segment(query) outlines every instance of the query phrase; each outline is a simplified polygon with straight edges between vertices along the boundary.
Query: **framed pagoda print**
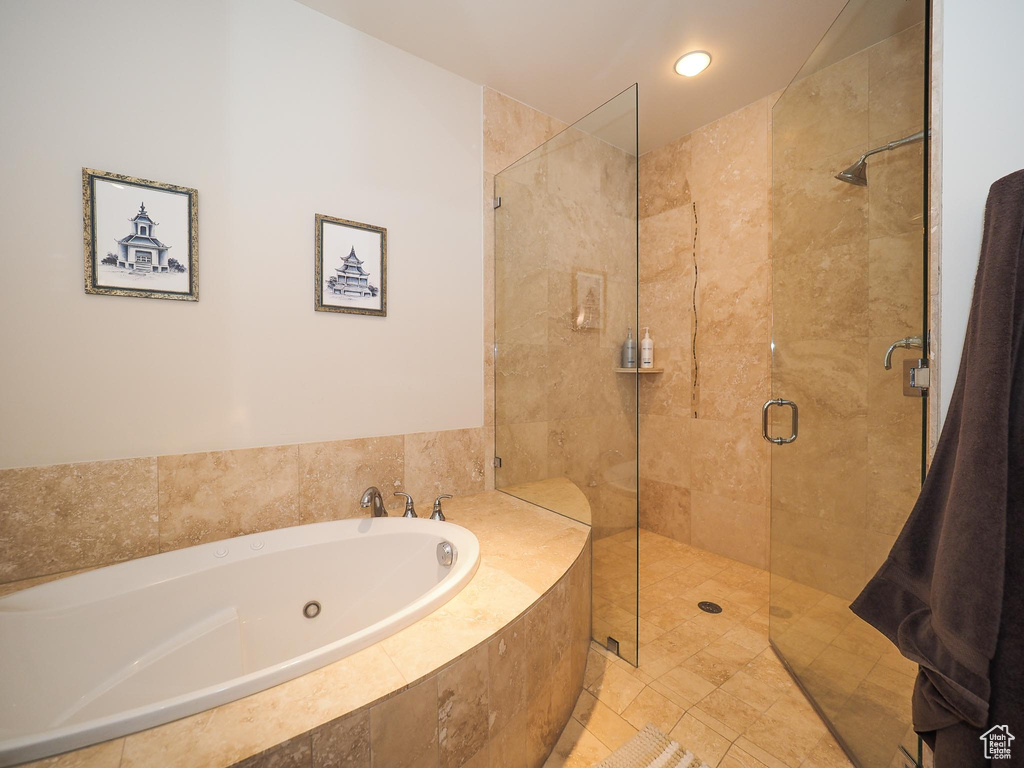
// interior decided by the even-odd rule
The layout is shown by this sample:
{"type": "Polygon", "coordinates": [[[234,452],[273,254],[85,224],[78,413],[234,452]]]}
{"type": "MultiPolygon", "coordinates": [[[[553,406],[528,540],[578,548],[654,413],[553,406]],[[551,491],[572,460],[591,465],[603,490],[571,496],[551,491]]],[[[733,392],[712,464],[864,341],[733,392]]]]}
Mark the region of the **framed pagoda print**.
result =
{"type": "Polygon", "coordinates": [[[198,193],[195,189],[113,173],[82,168],[84,240],[84,273],[86,293],[193,301],[198,301],[198,193]]]}
{"type": "Polygon", "coordinates": [[[315,310],[320,311],[382,316],[386,318],[387,246],[387,233],[385,228],[320,214],[315,214],[315,310]]]}

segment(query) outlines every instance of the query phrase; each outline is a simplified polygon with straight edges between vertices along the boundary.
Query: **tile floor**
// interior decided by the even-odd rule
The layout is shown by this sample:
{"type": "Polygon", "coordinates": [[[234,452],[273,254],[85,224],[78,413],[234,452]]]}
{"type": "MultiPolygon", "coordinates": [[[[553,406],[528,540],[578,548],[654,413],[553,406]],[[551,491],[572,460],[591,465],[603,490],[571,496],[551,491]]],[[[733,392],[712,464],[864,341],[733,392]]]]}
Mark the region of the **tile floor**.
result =
{"type": "MultiPolygon", "coordinates": [[[[634,667],[592,643],[583,689],[570,720],[546,765],[551,766],[591,766],[625,742],[650,721],[715,768],[851,768],[848,760],[768,645],[768,573],[646,531],[640,531],[639,667],[634,667]],[[698,600],[712,600],[723,606],[722,614],[705,614],[696,607],[698,600]]],[[[624,563],[636,563],[636,537],[630,532],[594,542],[594,620],[613,628],[631,621],[637,597],[621,590],[622,580],[614,576],[624,563]]]]}

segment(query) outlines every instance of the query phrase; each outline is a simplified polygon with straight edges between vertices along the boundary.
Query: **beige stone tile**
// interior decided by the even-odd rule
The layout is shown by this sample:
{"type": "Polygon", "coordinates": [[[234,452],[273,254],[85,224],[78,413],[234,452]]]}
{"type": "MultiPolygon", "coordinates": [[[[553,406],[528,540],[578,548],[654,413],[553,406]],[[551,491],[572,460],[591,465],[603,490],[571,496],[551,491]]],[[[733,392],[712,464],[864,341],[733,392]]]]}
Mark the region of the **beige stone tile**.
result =
{"type": "Polygon", "coordinates": [[[728,556],[757,567],[768,567],[769,527],[769,508],[764,504],[749,503],[695,490],[690,493],[691,507],[691,540],[694,545],[728,556]]]}
{"type": "MultiPolygon", "coordinates": [[[[633,333],[639,344],[643,332],[642,328],[649,326],[655,345],[655,358],[659,359],[659,347],[666,350],[679,349],[688,354],[692,343],[692,325],[693,307],[692,272],[684,272],[681,279],[641,279],[637,291],[640,312],[638,326],[641,322],[639,334],[633,333]]],[[[672,395],[678,399],[678,405],[671,409],[666,407],[660,410],[679,410],[686,404],[686,397],[680,397],[684,380],[675,380],[672,395]]],[[[679,364],[672,372],[673,377],[683,372],[683,362],[687,356],[678,356],[679,364]]],[[[618,342],[620,348],[625,337],[623,331],[619,331],[618,342]]],[[[658,367],[666,367],[670,364],[668,358],[658,363],[658,367]]]]}
{"type": "Polygon", "coordinates": [[[548,476],[547,449],[548,423],[543,422],[500,425],[495,428],[495,455],[502,457],[502,467],[494,469],[496,488],[504,489],[523,485],[537,481],[548,476]]]}
{"type": "MultiPolygon", "coordinates": [[[[868,241],[868,336],[890,339],[888,343],[906,336],[919,335],[924,311],[924,282],[923,230],[880,237],[868,241]]],[[[916,350],[902,354],[919,354],[916,350]]]]}
{"type": "Polygon", "coordinates": [[[704,650],[696,653],[684,662],[683,666],[690,671],[702,677],[717,687],[725,682],[742,667],[742,663],[717,657],[704,650]]]}
{"type": "Polygon", "coordinates": [[[492,734],[505,728],[514,718],[516,714],[525,710],[526,702],[526,672],[527,644],[524,632],[525,624],[523,620],[516,620],[487,643],[489,691],[488,703],[489,709],[489,729],[492,734]]]}
{"type": "Polygon", "coordinates": [[[769,346],[761,342],[735,345],[718,345],[706,344],[701,346],[699,375],[700,391],[700,417],[720,421],[750,420],[752,414],[757,414],[765,401],[770,397],[770,377],[769,346]]]}
{"type": "Polygon", "coordinates": [[[679,722],[668,735],[674,740],[678,741],[682,747],[691,751],[699,758],[704,761],[712,768],[718,765],[727,752],[730,746],[729,740],[688,713],[683,715],[679,722]]]}
{"type": "Polygon", "coordinates": [[[404,437],[396,436],[303,444],[298,446],[299,478],[299,503],[303,519],[311,522],[366,516],[369,512],[360,507],[359,500],[367,487],[376,486],[381,489],[385,505],[391,512],[403,510],[404,499],[392,495],[394,491],[403,490],[404,468],[404,437]]]}
{"type": "Polygon", "coordinates": [[[612,751],[575,719],[571,719],[562,732],[550,755],[543,764],[547,768],[588,768],[608,756],[612,751]]]}
{"type": "MultiPolygon", "coordinates": [[[[404,686],[405,680],[379,646],[372,646],[324,667],[266,690],[209,710],[126,737],[121,768],[139,768],[157,765],[173,768],[191,768],[196,765],[228,765],[275,746],[305,731],[332,720],[338,712],[355,711],[404,686]],[[266,712],[275,712],[275,717],[267,718],[266,712]]],[[[431,716],[430,720],[436,732],[436,719],[431,716]]]]}
{"type": "Polygon", "coordinates": [[[369,768],[371,763],[370,720],[369,709],[341,718],[314,729],[311,734],[313,768],[369,768]]]}
{"type": "Polygon", "coordinates": [[[155,459],[124,460],[0,470],[0,582],[9,582],[116,562],[157,553],[158,540],[156,513],[157,472],[155,459]]]}
{"type": "Polygon", "coordinates": [[[438,766],[438,678],[432,677],[371,708],[370,712],[372,761],[373,765],[404,766],[438,766]]]}
{"type": "Polygon", "coordinates": [[[641,477],[686,488],[689,483],[690,445],[690,430],[694,420],[687,417],[679,417],[656,415],[642,415],[640,419],[640,433],[639,448],[641,477]]]}
{"type": "Polygon", "coordinates": [[[644,688],[644,684],[616,665],[608,665],[603,673],[586,687],[599,700],[608,706],[617,714],[621,714],[639,693],[644,688]]]}
{"type": "Polygon", "coordinates": [[[488,669],[489,661],[488,648],[482,644],[438,674],[438,732],[439,760],[441,768],[456,768],[466,763],[487,746],[489,731],[488,669]]]}
{"type": "Polygon", "coordinates": [[[570,686],[571,664],[567,655],[555,664],[551,675],[528,703],[527,714],[526,751],[528,765],[539,765],[552,750],[570,717],[572,709],[575,703],[576,693],[570,686]]]}
{"type": "MultiPolygon", "coordinates": [[[[690,343],[681,346],[664,344],[659,339],[655,339],[655,368],[663,369],[661,373],[640,375],[638,383],[638,407],[640,414],[651,414],[675,417],[692,417],[692,359],[690,343]]],[[[641,315],[641,328],[649,324],[648,317],[641,315]]],[[[652,334],[659,333],[657,325],[651,325],[652,334]]],[[[685,329],[689,329],[688,321],[685,329]]]]}
{"type": "Polygon", "coordinates": [[[502,570],[489,566],[485,559],[472,581],[447,603],[414,624],[381,641],[379,645],[386,651],[406,680],[417,680],[463,653],[472,649],[500,630],[536,600],[537,592],[502,570]],[[445,636],[445,644],[437,643],[437,637],[445,636]]]}
{"type": "MultiPolygon", "coordinates": [[[[873,238],[888,235],[912,232],[921,234],[924,226],[922,186],[924,178],[924,144],[916,143],[873,157],[869,163],[869,182],[868,191],[869,213],[869,237],[873,238]]],[[[891,139],[901,138],[894,135],[891,139]]]]}
{"type": "Polygon", "coordinates": [[[849,243],[864,243],[868,236],[868,189],[844,183],[833,178],[835,174],[848,166],[870,147],[866,142],[839,153],[799,165],[784,165],[776,158],[773,177],[773,252],[783,254],[802,253],[849,243]]]}
{"type": "Polygon", "coordinates": [[[741,735],[734,744],[734,748],[747,754],[769,768],[789,768],[786,763],[767,752],[741,735]]]}
{"type": "Polygon", "coordinates": [[[694,716],[733,740],[759,718],[761,714],[759,710],[726,692],[719,687],[695,705],[690,711],[694,716]],[[716,722],[725,726],[730,731],[724,731],[716,725],[716,722]]]}
{"type": "Polygon", "coordinates": [[[826,734],[812,750],[808,758],[801,764],[801,768],[853,768],[853,764],[846,755],[831,734],[826,734]]]}
{"type": "Polygon", "coordinates": [[[925,118],[924,98],[926,89],[925,76],[925,36],[923,24],[917,24],[892,36],[867,50],[869,81],[869,113],[870,137],[873,142],[879,142],[895,133],[908,135],[921,129],[925,118]]]}
{"type": "Polygon", "coordinates": [[[274,747],[240,762],[233,768],[312,768],[312,755],[310,734],[303,734],[286,741],[274,747]]]}
{"type": "Polygon", "coordinates": [[[609,707],[599,701],[589,691],[582,691],[576,703],[572,716],[611,750],[615,750],[635,735],[637,729],[609,707]]]}
{"type": "Polygon", "coordinates": [[[405,436],[405,480],[406,492],[412,494],[428,512],[434,497],[448,492],[458,496],[483,491],[485,454],[484,435],[482,428],[410,434],[405,436]]]}
{"type": "Polygon", "coordinates": [[[768,445],[760,434],[760,427],[754,419],[741,422],[722,422],[696,418],[691,427],[691,489],[749,504],[765,504],[768,493],[768,445]]]}
{"type": "Polygon", "coordinates": [[[724,758],[719,764],[719,768],[770,768],[767,765],[743,750],[734,744],[729,750],[724,758]]]}
{"type": "Polygon", "coordinates": [[[24,764],[24,768],[119,768],[125,739],[121,738],[105,742],[92,746],[33,762],[24,764]]]}
{"type": "Polygon", "coordinates": [[[690,192],[687,177],[690,164],[690,148],[691,136],[687,135],[657,149],[642,155],[639,162],[640,191],[639,214],[641,218],[651,217],[668,210],[687,206],[690,202],[690,192]]]}
{"type": "Polygon", "coordinates": [[[721,690],[735,697],[760,712],[767,709],[791,687],[778,687],[767,681],[754,676],[750,666],[758,662],[759,656],[721,685],[721,690]]]}
{"type": "MultiPolygon", "coordinates": [[[[731,265],[727,268],[707,267],[701,270],[698,282],[698,311],[697,315],[698,343],[697,361],[699,366],[706,345],[734,345],[757,344],[767,347],[771,334],[771,266],[768,259],[731,265]]],[[[698,371],[698,382],[702,381],[698,371]]]]}
{"type": "Polygon", "coordinates": [[[658,678],[656,682],[651,684],[654,690],[668,697],[670,691],[674,696],[670,697],[678,705],[685,708],[692,706],[712,692],[717,686],[702,675],[688,667],[684,663],[674,668],[658,678]]]}
{"type": "Polygon", "coordinates": [[[772,109],[772,132],[775,163],[795,164],[833,154],[867,142],[869,138],[869,62],[867,56],[851,56],[833,65],[825,68],[790,85],[772,109]]]}
{"type": "Polygon", "coordinates": [[[865,258],[867,243],[863,238],[849,242],[837,242],[810,249],[777,250],[772,261],[773,336],[777,351],[785,343],[802,340],[828,341],[858,339],[868,336],[870,321],[869,302],[869,260],[865,258]]]}
{"type": "Polygon", "coordinates": [[[653,724],[664,733],[669,733],[683,715],[684,709],[666,697],[649,687],[642,690],[623,713],[623,719],[637,730],[643,729],[647,724],[653,724]]]}
{"type": "Polygon", "coordinates": [[[483,96],[484,134],[484,171],[496,174],[542,144],[563,128],[564,124],[493,89],[485,88],[483,96]]]}
{"type": "Polygon", "coordinates": [[[816,714],[800,693],[791,693],[781,699],[773,705],[752,725],[745,731],[744,738],[788,765],[796,768],[804,760],[826,732],[825,727],[816,714]]]}
{"type": "Polygon", "coordinates": [[[298,446],[277,446],[273,447],[158,457],[160,549],[166,551],[233,537],[310,522],[299,507],[298,470],[298,446]]]}
{"type": "Polygon", "coordinates": [[[684,598],[674,598],[668,601],[659,600],[647,611],[642,611],[642,617],[646,620],[657,625],[666,631],[675,629],[696,615],[700,609],[691,600],[684,598]]]}
{"type": "Polygon", "coordinates": [[[489,741],[489,760],[491,768],[524,768],[528,765],[527,760],[526,744],[527,712],[525,708],[517,712],[506,722],[503,727],[491,733],[489,741]]]}

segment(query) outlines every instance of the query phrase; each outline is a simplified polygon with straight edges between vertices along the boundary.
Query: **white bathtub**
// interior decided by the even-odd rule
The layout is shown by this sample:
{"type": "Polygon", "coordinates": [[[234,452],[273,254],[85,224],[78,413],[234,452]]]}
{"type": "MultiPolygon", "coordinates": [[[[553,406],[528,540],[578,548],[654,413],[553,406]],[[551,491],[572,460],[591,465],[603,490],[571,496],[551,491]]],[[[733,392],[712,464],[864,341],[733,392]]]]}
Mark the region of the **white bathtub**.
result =
{"type": "Polygon", "coordinates": [[[348,655],[402,629],[449,600],[473,577],[479,563],[479,545],[473,533],[459,526],[425,519],[364,518],[306,525],[212,543],[119,564],[34,587],[0,599],[0,766],[7,766],[77,748],[171,721],[284,682],[348,655]],[[440,565],[437,546],[447,540],[457,552],[451,567],[440,565]],[[303,615],[309,600],[323,606],[315,619],[303,615]]]}

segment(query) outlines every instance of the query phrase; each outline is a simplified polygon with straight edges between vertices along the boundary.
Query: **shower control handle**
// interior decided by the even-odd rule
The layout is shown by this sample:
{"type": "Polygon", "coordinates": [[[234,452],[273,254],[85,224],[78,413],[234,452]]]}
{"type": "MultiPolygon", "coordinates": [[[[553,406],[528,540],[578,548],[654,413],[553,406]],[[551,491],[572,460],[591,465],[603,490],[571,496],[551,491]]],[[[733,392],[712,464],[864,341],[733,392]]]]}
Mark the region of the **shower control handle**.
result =
{"type": "Polygon", "coordinates": [[[777,398],[766,401],[762,409],[762,435],[765,440],[776,445],[784,445],[794,442],[798,436],[798,408],[795,402],[781,398],[777,398]],[[773,437],[769,435],[769,409],[775,405],[782,405],[789,406],[792,410],[792,434],[788,437],[784,438],[780,437],[773,437]]]}

